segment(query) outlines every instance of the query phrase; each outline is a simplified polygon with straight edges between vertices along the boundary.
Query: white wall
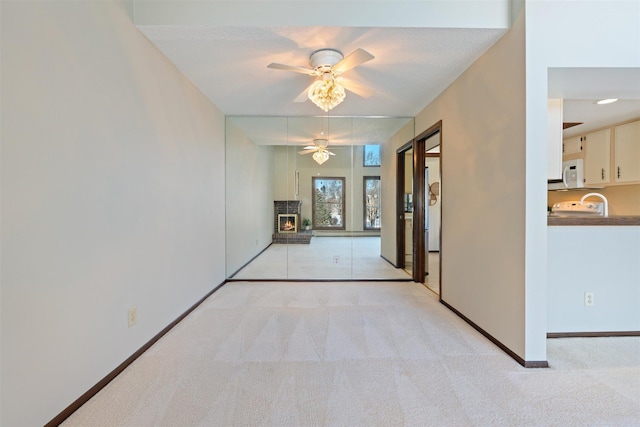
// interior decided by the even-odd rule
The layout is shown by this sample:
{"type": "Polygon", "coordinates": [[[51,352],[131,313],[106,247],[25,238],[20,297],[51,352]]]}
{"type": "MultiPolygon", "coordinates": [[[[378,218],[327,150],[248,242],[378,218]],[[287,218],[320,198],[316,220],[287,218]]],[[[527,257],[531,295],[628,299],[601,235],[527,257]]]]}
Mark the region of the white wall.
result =
{"type": "Polygon", "coordinates": [[[226,255],[227,277],[232,275],[263,250],[270,245],[272,240],[274,199],[272,181],[276,169],[274,148],[267,146],[256,146],[229,118],[227,122],[226,165],[226,200],[219,200],[221,207],[225,202],[227,231],[226,255]]]}
{"type": "Polygon", "coordinates": [[[132,24],[124,6],[116,2],[2,2],[2,124],[2,187],[1,330],[2,336],[1,425],[14,427],[44,425],[224,279],[224,117],[132,24]],[[127,309],[134,306],[138,308],[138,325],[127,328],[127,309]]]}
{"type": "Polygon", "coordinates": [[[548,332],[564,333],[571,332],[607,332],[640,331],[640,227],[622,226],[549,226],[548,231],[548,294],[547,298],[548,332]],[[584,301],[586,292],[594,293],[594,305],[586,307],[584,301]]]}
{"type": "Polygon", "coordinates": [[[547,75],[549,67],[640,67],[640,2],[620,0],[573,1],[569,0],[536,0],[526,2],[526,176],[526,304],[525,308],[527,329],[526,335],[527,359],[540,360],[546,353],[544,341],[539,338],[546,333],[546,314],[547,250],[546,215],[547,193],[546,189],[547,169],[547,75]]]}

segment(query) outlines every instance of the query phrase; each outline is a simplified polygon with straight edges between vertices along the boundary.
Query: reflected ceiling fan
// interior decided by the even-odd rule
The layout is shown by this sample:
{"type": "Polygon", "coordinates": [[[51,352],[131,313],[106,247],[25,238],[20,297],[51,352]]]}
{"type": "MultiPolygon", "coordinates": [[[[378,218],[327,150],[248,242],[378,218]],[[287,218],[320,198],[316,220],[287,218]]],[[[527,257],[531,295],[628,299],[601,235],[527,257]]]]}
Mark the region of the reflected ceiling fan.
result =
{"type": "Polygon", "coordinates": [[[318,164],[322,164],[329,159],[330,156],[335,156],[335,154],[327,149],[328,145],[328,139],[314,139],[313,142],[314,145],[305,146],[303,150],[298,152],[301,156],[302,155],[313,153],[313,158],[318,164]]]}
{"type": "Polygon", "coordinates": [[[316,77],[317,79],[296,98],[293,102],[303,102],[309,99],[326,112],[333,108],[345,99],[345,89],[363,97],[368,98],[374,92],[371,88],[340,76],[341,74],[375,58],[371,53],[359,48],[345,57],[340,51],[333,49],[323,49],[313,52],[310,57],[310,68],[274,63],[269,64],[268,68],[291,71],[316,77]]]}

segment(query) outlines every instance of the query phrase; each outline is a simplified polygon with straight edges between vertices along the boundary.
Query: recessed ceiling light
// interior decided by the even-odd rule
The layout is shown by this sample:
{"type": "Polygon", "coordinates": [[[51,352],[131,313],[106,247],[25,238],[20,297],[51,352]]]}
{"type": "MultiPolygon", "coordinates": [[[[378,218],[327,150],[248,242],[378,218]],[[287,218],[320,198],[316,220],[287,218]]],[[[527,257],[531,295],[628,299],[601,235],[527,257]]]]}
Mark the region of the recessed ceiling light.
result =
{"type": "Polygon", "coordinates": [[[613,99],[613,98],[611,99],[605,99],[598,101],[597,100],[597,104],[601,105],[613,103],[619,100],[617,99],[613,99]]]}

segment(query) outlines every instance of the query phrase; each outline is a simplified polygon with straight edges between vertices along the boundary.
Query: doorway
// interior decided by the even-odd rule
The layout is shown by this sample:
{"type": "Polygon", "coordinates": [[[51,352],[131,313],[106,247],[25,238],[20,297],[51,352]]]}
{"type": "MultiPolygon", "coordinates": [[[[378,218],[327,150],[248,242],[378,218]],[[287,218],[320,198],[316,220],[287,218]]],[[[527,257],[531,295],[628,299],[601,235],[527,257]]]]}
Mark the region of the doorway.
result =
{"type": "Polygon", "coordinates": [[[441,294],[441,220],[442,214],[441,193],[441,169],[442,123],[440,121],[398,149],[397,153],[396,244],[397,266],[410,272],[414,281],[427,284],[436,293],[441,294]]]}
{"type": "Polygon", "coordinates": [[[425,141],[425,167],[426,197],[425,239],[426,255],[426,267],[427,275],[425,279],[425,285],[435,293],[440,294],[440,227],[441,217],[440,212],[441,202],[440,147],[439,134],[438,132],[425,141]]]}

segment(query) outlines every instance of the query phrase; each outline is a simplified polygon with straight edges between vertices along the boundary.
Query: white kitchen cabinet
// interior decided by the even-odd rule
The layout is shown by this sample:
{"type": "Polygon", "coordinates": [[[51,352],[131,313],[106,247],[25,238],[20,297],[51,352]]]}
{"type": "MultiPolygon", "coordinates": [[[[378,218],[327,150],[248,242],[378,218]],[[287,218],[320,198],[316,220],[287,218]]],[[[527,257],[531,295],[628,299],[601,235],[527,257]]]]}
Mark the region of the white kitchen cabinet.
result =
{"type": "Polygon", "coordinates": [[[614,161],[615,165],[614,174],[614,182],[618,183],[622,183],[640,181],[640,121],[633,122],[614,127],[614,161]]]}
{"type": "Polygon", "coordinates": [[[583,141],[583,136],[576,136],[576,137],[565,139],[563,142],[563,157],[575,154],[580,154],[583,149],[582,145],[583,141]]]}
{"type": "Polygon", "coordinates": [[[562,142],[563,130],[563,101],[560,97],[553,99],[548,99],[547,130],[547,174],[549,180],[560,179],[562,176],[563,146],[562,142]]]}
{"type": "Polygon", "coordinates": [[[589,185],[610,183],[610,129],[603,130],[588,134],[584,138],[584,144],[585,154],[584,167],[585,183],[589,185]]]}

